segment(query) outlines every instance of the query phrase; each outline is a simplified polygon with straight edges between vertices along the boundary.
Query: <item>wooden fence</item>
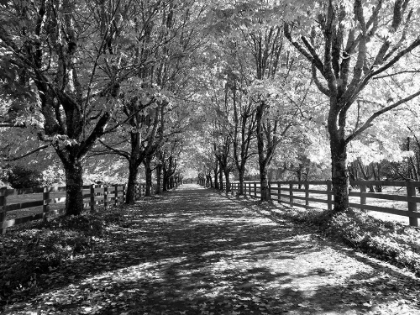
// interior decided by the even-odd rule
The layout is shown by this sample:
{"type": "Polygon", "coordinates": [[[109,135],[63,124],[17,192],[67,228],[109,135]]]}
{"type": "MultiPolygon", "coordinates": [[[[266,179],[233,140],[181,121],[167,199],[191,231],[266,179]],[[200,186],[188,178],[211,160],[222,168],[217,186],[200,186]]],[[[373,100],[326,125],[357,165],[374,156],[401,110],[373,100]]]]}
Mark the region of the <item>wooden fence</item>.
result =
{"type": "MultiPolygon", "coordinates": [[[[350,202],[350,207],[408,217],[410,226],[418,226],[418,218],[420,218],[420,214],[417,210],[417,205],[420,201],[420,197],[416,197],[416,191],[420,186],[420,182],[408,181],[352,181],[350,186],[356,187],[349,192],[350,202]],[[378,192],[367,192],[367,188],[373,186],[397,187],[398,192],[403,194],[391,193],[393,194],[378,192]],[[396,203],[398,207],[383,205],[378,206],[382,201],[392,201],[396,203]]],[[[271,200],[287,204],[291,206],[295,206],[309,208],[326,208],[331,210],[334,202],[331,181],[310,181],[306,182],[292,181],[277,181],[269,183],[271,200]]],[[[244,182],[244,194],[253,197],[260,197],[260,182],[244,182]]],[[[231,184],[229,192],[233,194],[239,190],[239,183],[235,182],[231,184]]],[[[222,189],[226,190],[225,182],[222,189]]]]}
{"type": "MultiPolygon", "coordinates": [[[[66,199],[65,195],[66,187],[40,187],[42,188],[20,189],[0,189],[0,234],[4,234],[8,228],[31,221],[41,219],[45,219],[47,215],[60,215],[64,214],[64,206],[66,199]],[[11,219],[6,218],[12,214],[19,216],[11,219]],[[21,215],[22,212],[29,212],[29,215],[21,215]]],[[[126,194],[126,185],[114,185],[110,186],[104,185],[90,185],[83,187],[84,208],[95,212],[95,206],[102,205],[106,208],[111,205],[117,206],[119,204],[124,202],[126,194]]],[[[146,184],[138,184],[136,187],[136,200],[145,194],[146,184]]],[[[174,188],[179,184],[173,183],[174,188]]],[[[150,191],[153,193],[155,187],[150,191]]]]}

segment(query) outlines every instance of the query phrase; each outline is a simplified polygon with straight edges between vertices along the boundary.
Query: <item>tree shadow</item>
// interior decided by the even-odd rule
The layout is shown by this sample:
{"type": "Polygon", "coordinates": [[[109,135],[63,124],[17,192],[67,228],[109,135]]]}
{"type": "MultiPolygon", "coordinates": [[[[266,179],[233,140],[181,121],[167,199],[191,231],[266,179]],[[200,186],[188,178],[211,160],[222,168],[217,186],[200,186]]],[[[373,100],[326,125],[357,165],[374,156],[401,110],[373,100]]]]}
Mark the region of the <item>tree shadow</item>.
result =
{"type": "MultiPolygon", "coordinates": [[[[314,258],[329,244],[320,244],[309,235],[307,230],[284,221],[274,222],[263,213],[256,215],[245,203],[222,198],[216,193],[205,189],[195,190],[180,189],[167,193],[163,199],[152,202],[140,202],[134,207],[125,209],[126,215],[132,217],[129,226],[116,228],[107,244],[99,244],[95,254],[68,261],[56,273],[66,275],[42,286],[34,299],[24,299],[22,304],[11,310],[27,309],[27,304],[46,305],[51,309],[71,314],[83,314],[84,310],[101,314],[223,314],[294,314],[323,314],[327,311],[338,311],[343,314],[348,311],[368,311],[385,300],[380,296],[374,295],[375,286],[383,285],[383,280],[375,278],[374,272],[354,273],[348,280],[355,280],[352,284],[332,282],[333,272],[318,262],[302,261],[301,257],[314,258]]],[[[412,279],[369,261],[367,265],[378,268],[392,278],[407,281],[412,279]]],[[[389,289],[386,302],[400,300],[402,292],[389,289]]],[[[352,255],[348,250],[337,248],[344,255],[352,255]]]]}

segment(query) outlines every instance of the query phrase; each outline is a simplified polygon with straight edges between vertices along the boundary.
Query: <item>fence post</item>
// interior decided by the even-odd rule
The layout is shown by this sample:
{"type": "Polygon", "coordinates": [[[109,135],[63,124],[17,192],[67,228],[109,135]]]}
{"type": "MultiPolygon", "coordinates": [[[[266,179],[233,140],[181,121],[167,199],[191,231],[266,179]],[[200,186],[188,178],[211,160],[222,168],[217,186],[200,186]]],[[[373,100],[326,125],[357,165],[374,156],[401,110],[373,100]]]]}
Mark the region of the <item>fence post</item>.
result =
{"type": "Polygon", "coordinates": [[[123,199],[122,203],[124,203],[126,198],[126,189],[127,185],[125,184],[123,184],[123,197],[122,195],[123,199]]]}
{"type": "Polygon", "coordinates": [[[306,208],[309,208],[309,184],[307,180],[306,179],[305,186],[305,204],[306,208]]]}
{"type": "Polygon", "coordinates": [[[293,207],[293,185],[291,182],[289,185],[289,189],[290,203],[290,207],[293,207]]]}
{"type": "MultiPolygon", "coordinates": [[[[414,184],[409,181],[407,181],[407,193],[408,211],[411,212],[417,212],[417,202],[411,200],[410,202],[410,197],[415,197],[416,195],[416,188],[414,185],[414,184]]],[[[418,218],[409,216],[409,225],[412,226],[418,226],[418,218]]]]}
{"type": "Polygon", "coordinates": [[[43,190],[43,220],[46,221],[47,214],[49,211],[50,196],[50,192],[48,187],[44,187],[43,190]]]}
{"type": "Polygon", "coordinates": [[[328,206],[328,210],[331,211],[332,209],[332,184],[331,180],[327,180],[327,196],[328,206]]]}
{"type": "Polygon", "coordinates": [[[364,205],[366,204],[366,196],[364,195],[366,192],[366,185],[362,184],[358,185],[360,186],[360,202],[361,206],[360,208],[362,211],[365,210],[363,206],[364,205]]]}
{"type": "Polygon", "coordinates": [[[277,193],[277,202],[280,203],[281,203],[281,183],[279,182],[277,182],[277,188],[278,186],[277,193]]]}
{"type": "Polygon", "coordinates": [[[256,198],[257,197],[257,193],[256,182],[254,182],[254,197],[256,198]]]}
{"type": "Polygon", "coordinates": [[[90,208],[91,212],[94,212],[95,210],[95,186],[93,183],[90,187],[90,208]]]}
{"type": "Polygon", "coordinates": [[[114,185],[114,198],[115,196],[114,205],[117,206],[118,204],[118,185],[114,185]]]}
{"type": "Polygon", "coordinates": [[[267,198],[271,201],[272,200],[271,193],[271,182],[268,182],[268,186],[269,196],[268,197],[270,198],[267,198]]]}
{"type": "Polygon", "coordinates": [[[6,216],[6,209],[7,199],[6,188],[1,188],[0,191],[0,230],[3,235],[6,233],[6,229],[2,227],[5,222],[6,216]]]}
{"type": "Polygon", "coordinates": [[[104,208],[107,209],[108,203],[108,186],[106,185],[104,185],[104,208]]]}

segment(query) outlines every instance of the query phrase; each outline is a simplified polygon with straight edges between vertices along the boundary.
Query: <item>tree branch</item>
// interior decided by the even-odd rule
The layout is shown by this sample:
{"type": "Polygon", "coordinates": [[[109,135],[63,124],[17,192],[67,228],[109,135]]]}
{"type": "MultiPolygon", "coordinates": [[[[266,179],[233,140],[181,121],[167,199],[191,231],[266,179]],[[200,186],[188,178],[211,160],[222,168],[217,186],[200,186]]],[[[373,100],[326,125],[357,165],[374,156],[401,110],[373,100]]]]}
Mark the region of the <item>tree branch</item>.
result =
{"type": "Polygon", "coordinates": [[[309,61],[316,66],[319,71],[323,74],[324,72],[324,66],[319,58],[315,59],[310,52],[309,52],[297,42],[292,39],[290,28],[289,24],[285,23],[284,28],[284,32],[285,36],[294,47],[309,61]]]}
{"type": "Polygon", "coordinates": [[[105,147],[112,152],[113,152],[118,155],[121,156],[125,157],[126,159],[130,159],[130,154],[128,152],[112,148],[113,147],[109,146],[101,140],[98,141],[105,147]]]}
{"type": "Polygon", "coordinates": [[[49,145],[46,145],[42,146],[27,153],[21,156],[10,159],[3,159],[3,161],[16,161],[31,155],[37,152],[49,147],[49,145]]]}
{"type": "Polygon", "coordinates": [[[420,91],[417,91],[417,92],[391,105],[387,106],[371,115],[361,127],[350,135],[345,141],[346,145],[347,144],[367,129],[372,126],[372,122],[378,117],[383,114],[407,102],[415,98],[420,95],[420,91]]]}

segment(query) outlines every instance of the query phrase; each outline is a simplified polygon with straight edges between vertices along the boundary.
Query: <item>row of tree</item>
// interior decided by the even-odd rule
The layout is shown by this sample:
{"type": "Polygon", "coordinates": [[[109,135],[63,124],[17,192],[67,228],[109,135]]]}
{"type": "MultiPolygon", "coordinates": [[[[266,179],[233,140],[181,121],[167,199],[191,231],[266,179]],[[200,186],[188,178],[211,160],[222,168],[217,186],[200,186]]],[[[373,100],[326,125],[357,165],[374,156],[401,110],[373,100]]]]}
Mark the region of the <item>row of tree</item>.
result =
{"type": "Polygon", "coordinates": [[[214,33],[219,39],[213,42],[215,55],[208,69],[214,79],[212,86],[213,94],[206,97],[213,106],[207,109],[214,113],[206,138],[213,143],[213,149],[206,152],[215,158],[206,160],[202,174],[210,180],[213,172],[216,188],[222,180],[222,171],[228,187],[230,173],[234,171],[242,184],[246,170],[251,171],[257,164],[263,200],[268,200],[268,185],[267,170],[274,158],[274,166],[296,165],[296,177],[309,172],[308,165],[326,166],[328,158],[333,186],[335,212],[348,208],[349,196],[349,170],[352,177],[380,179],[383,172],[380,168],[386,159],[396,172],[403,159],[410,162],[410,170],[417,169],[412,149],[408,154],[400,144],[402,139],[416,139],[418,109],[410,103],[420,94],[417,66],[420,62],[416,54],[420,41],[417,31],[419,10],[414,1],[404,0],[389,1],[331,0],[306,2],[284,1],[259,1],[233,2],[222,8],[214,9],[214,33]]]}
{"type": "Polygon", "coordinates": [[[140,165],[144,165],[146,182],[151,188],[152,172],[156,168],[156,181],[166,183],[180,164],[195,168],[219,184],[225,180],[229,187],[230,175],[234,170],[242,184],[247,174],[256,173],[260,176],[262,201],[269,199],[268,168],[296,165],[297,175],[309,172],[307,165],[330,169],[336,212],[348,208],[349,170],[361,172],[360,161],[365,164],[414,158],[412,154],[404,153],[399,144],[402,138],[416,139],[418,110],[412,103],[420,93],[418,81],[419,9],[414,0],[275,0],[222,1],[182,0],[53,0],[1,0],[0,5],[0,91],[2,96],[0,103],[2,151],[4,160],[29,159],[38,153],[37,163],[58,157],[64,167],[67,189],[67,214],[79,214],[82,209],[82,176],[87,164],[95,160],[112,167],[121,159],[125,161],[128,187],[127,203],[134,203],[134,189],[140,165]]]}
{"type": "Polygon", "coordinates": [[[191,93],[190,78],[195,63],[194,52],[202,40],[199,35],[202,8],[194,0],[188,1],[141,1],[119,0],[78,1],[60,0],[54,1],[41,0],[37,1],[0,1],[0,72],[2,99],[1,103],[2,115],[3,157],[9,161],[28,156],[42,150],[55,153],[52,158],[58,157],[64,169],[67,189],[66,210],[67,215],[79,215],[83,208],[83,196],[82,192],[84,165],[89,158],[100,156],[105,163],[113,163],[113,158],[102,158],[107,155],[115,155],[127,160],[128,168],[128,178],[127,203],[133,203],[139,166],[143,163],[146,171],[147,193],[150,193],[152,171],[156,167],[158,182],[163,181],[163,188],[168,187],[168,181],[175,172],[180,149],[183,145],[183,137],[179,134],[190,125],[188,97],[191,93]],[[31,148],[33,143],[39,143],[39,147],[31,148]],[[16,140],[25,142],[17,145],[16,140]]]}

